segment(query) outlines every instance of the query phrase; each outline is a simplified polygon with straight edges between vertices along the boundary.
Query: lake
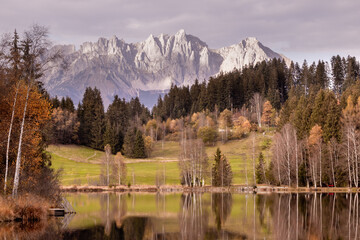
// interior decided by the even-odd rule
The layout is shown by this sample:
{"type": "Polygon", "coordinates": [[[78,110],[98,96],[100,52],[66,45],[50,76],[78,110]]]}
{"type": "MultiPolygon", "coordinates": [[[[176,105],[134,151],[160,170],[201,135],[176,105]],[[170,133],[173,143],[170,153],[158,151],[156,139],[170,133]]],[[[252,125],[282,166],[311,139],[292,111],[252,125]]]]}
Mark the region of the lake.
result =
{"type": "Polygon", "coordinates": [[[64,196],[70,202],[77,213],[61,218],[52,218],[44,222],[28,224],[0,224],[0,239],[360,239],[359,218],[359,194],[332,193],[322,194],[317,193],[305,194],[266,194],[192,193],[183,194],[179,193],[164,194],[156,193],[137,193],[133,194],[115,193],[69,193],[64,196]]]}

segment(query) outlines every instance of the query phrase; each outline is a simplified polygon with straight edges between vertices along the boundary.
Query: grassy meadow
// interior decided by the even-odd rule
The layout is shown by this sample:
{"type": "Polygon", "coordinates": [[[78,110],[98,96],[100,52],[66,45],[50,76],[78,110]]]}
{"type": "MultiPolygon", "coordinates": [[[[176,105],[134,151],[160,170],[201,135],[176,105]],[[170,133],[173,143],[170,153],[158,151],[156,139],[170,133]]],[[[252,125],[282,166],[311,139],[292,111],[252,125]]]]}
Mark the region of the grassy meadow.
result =
{"type": "MultiPolygon", "coordinates": [[[[99,181],[102,166],[101,162],[105,157],[105,153],[101,151],[95,150],[84,146],[70,145],[50,145],[47,150],[52,155],[52,167],[55,169],[62,169],[61,182],[64,185],[96,185],[99,181]]],[[[127,167],[127,183],[138,185],[154,185],[155,183],[157,174],[161,175],[165,172],[165,184],[172,185],[180,184],[178,162],[177,162],[180,151],[180,147],[178,142],[164,141],[166,142],[158,141],[155,145],[152,153],[150,157],[145,159],[133,159],[125,158],[125,162],[127,167]]],[[[252,161],[253,141],[252,137],[247,137],[240,140],[231,140],[225,143],[218,142],[215,146],[209,146],[205,148],[211,164],[213,164],[214,154],[218,146],[230,162],[233,172],[233,184],[246,184],[246,172],[249,185],[253,183],[253,165],[252,161]]],[[[271,146],[272,133],[267,132],[266,134],[257,133],[255,139],[255,156],[257,157],[262,150],[266,161],[271,158],[270,144],[271,146]]]]}

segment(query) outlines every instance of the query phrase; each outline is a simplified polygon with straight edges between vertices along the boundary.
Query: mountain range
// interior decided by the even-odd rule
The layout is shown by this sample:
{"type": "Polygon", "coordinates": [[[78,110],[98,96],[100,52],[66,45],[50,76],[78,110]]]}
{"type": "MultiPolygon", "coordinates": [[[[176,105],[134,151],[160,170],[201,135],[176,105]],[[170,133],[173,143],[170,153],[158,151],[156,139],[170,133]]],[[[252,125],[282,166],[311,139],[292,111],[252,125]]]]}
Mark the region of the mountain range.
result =
{"type": "Polygon", "coordinates": [[[204,42],[192,35],[186,34],[184,30],[179,30],[175,35],[162,34],[156,37],[151,35],[144,41],[136,43],[128,43],[114,36],[109,39],[99,38],[97,42],[85,42],[77,49],[72,45],[55,45],[52,50],[60,50],[63,54],[67,67],[54,66],[43,78],[44,85],[51,95],[60,97],[65,96],[71,97],[76,105],[81,100],[86,87],[97,87],[101,92],[105,107],[109,105],[116,94],[122,98],[128,99],[139,96],[143,103],[150,108],[154,105],[159,94],[163,94],[174,84],[179,86],[192,85],[197,79],[201,82],[221,72],[228,72],[234,69],[240,69],[247,65],[274,58],[282,58],[289,64],[290,60],[266,47],[255,38],[251,37],[245,39],[236,44],[218,49],[212,49],[204,42]]]}

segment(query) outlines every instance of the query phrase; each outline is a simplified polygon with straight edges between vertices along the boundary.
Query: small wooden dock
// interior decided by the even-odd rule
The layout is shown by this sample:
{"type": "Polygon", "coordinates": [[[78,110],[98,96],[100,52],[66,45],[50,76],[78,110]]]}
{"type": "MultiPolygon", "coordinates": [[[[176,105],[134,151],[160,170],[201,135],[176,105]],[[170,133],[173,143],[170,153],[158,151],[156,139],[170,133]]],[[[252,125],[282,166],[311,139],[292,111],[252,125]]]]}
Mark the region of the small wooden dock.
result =
{"type": "Polygon", "coordinates": [[[49,216],[57,216],[57,217],[61,216],[65,216],[65,209],[59,208],[51,208],[49,209],[48,210],[49,216]]]}

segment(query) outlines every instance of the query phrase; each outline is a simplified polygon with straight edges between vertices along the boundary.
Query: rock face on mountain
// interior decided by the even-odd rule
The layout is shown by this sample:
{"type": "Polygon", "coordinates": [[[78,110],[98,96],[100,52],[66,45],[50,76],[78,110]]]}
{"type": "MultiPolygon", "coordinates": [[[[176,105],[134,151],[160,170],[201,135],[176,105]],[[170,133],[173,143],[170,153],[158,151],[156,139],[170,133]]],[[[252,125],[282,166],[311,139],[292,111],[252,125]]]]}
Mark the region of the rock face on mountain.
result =
{"type": "MultiPolygon", "coordinates": [[[[77,51],[73,45],[58,45],[53,48],[62,49],[68,68],[53,67],[43,80],[45,88],[49,91],[52,96],[70,96],[76,105],[81,99],[86,87],[96,87],[100,89],[105,106],[112,102],[114,94],[128,99],[139,95],[139,92],[153,91],[164,91],[170,88],[172,83],[180,86],[193,84],[196,79],[203,81],[220,72],[229,72],[235,68],[240,69],[246,65],[254,64],[260,61],[275,58],[287,59],[264,46],[255,38],[247,38],[239,43],[231,46],[215,50],[208,47],[206,43],[194,36],[186,34],[184,30],[180,30],[174,35],[161,35],[157,37],[151,35],[143,42],[129,44],[115,37],[109,39],[101,38],[96,43],[84,42],[77,51]]],[[[148,102],[146,106],[152,106],[148,102]]]]}

